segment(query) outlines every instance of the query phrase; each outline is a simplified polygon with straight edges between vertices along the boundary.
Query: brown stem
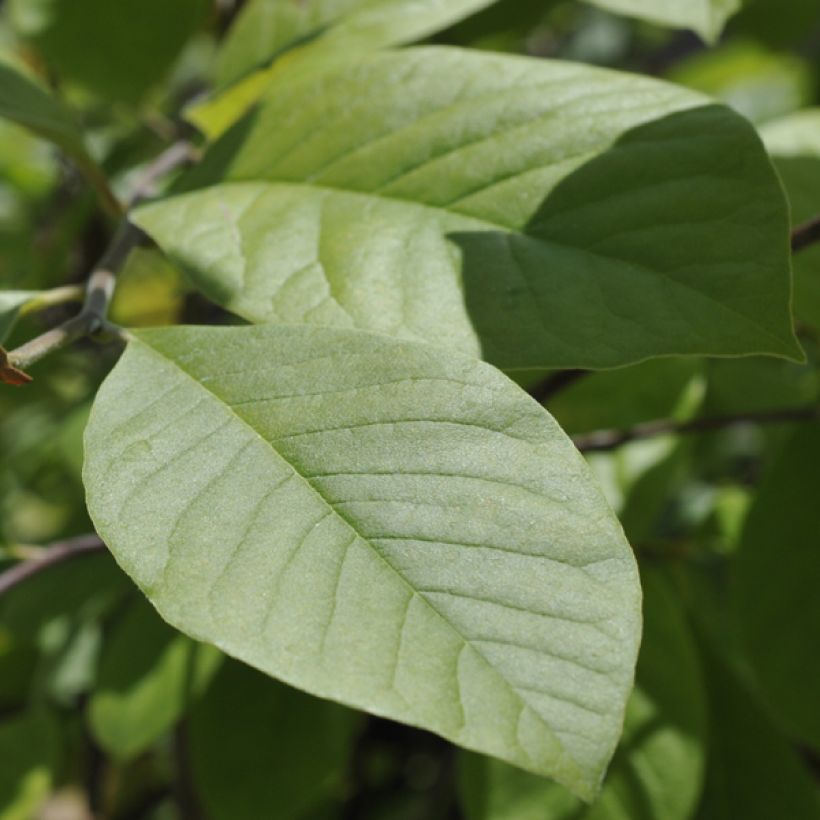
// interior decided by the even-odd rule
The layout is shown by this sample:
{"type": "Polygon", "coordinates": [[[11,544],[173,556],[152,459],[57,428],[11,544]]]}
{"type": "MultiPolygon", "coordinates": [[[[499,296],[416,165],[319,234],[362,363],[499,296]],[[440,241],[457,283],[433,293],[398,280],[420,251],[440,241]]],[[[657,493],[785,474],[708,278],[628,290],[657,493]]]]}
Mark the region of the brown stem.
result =
{"type": "MultiPolygon", "coordinates": [[[[6,368],[0,375],[5,382],[24,383],[28,378],[24,370],[47,355],[81,338],[94,335],[104,329],[115,330],[106,319],[116,283],[116,277],[131,252],[143,239],[143,233],[125,217],[121,221],[107,249],[89,276],[85,290],[85,301],[79,314],[12,351],[8,352],[5,362],[6,368]]],[[[197,151],[188,142],[177,142],[159,155],[145,170],[135,186],[129,201],[129,209],[153,194],[157,181],[177,168],[196,159],[197,151]]]]}
{"type": "Polygon", "coordinates": [[[791,247],[794,254],[814,244],[820,242],[820,215],[818,215],[794,228],[791,235],[791,247]]]}
{"type": "Polygon", "coordinates": [[[603,430],[574,436],[573,441],[580,452],[610,451],[632,441],[643,440],[665,435],[715,431],[742,424],[771,424],[820,420],[820,405],[807,407],[792,408],[700,418],[682,422],[666,419],[647,422],[624,429],[603,430]]]}
{"type": "Polygon", "coordinates": [[[37,574],[53,566],[79,556],[102,551],[107,547],[97,535],[85,535],[63,541],[44,548],[41,555],[19,562],[0,575],[0,596],[37,574]]]}

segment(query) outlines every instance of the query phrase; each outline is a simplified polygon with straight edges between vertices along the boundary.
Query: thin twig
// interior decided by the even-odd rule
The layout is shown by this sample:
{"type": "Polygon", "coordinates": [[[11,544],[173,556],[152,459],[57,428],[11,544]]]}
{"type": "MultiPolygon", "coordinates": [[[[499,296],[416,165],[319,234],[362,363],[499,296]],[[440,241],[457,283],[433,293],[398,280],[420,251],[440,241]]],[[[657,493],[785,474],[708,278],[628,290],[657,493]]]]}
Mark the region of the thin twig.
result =
{"type": "Polygon", "coordinates": [[[743,424],[772,424],[820,420],[820,405],[807,407],[792,408],[700,418],[682,422],[666,419],[647,422],[624,429],[604,430],[573,436],[573,441],[580,452],[610,451],[632,441],[643,440],[661,436],[716,431],[743,424]]]}
{"type": "Polygon", "coordinates": [[[590,371],[579,369],[568,369],[552,373],[540,382],[528,390],[529,394],[538,401],[543,404],[553,398],[559,393],[574,384],[587,375],[590,371]]]}
{"type": "Polygon", "coordinates": [[[185,140],[181,140],[176,142],[160,154],[146,167],[138,178],[128,202],[129,209],[155,194],[155,189],[158,182],[173,171],[186,165],[198,161],[200,153],[195,146],[185,140]]]}
{"type": "Polygon", "coordinates": [[[79,169],[98,196],[101,206],[107,214],[115,219],[121,219],[125,213],[125,208],[114,192],[104,172],[91,157],[86,155],[75,157],[79,169]]]}
{"type": "Polygon", "coordinates": [[[820,215],[818,215],[794,228],[791,235],[791,247],[794,254],[814,244],[820,242],[820,215]]]}
{"type": "Polygon", "coordinates": [[[0,596],[35,575],[51,567],[77,557],[106,550],[106,546],[97,535],[85,535],[54,544],[44,548],[41,555],[19,562],[0,575],[0,596]]]}
{"type": "MultiPolygon", "coordinates": [[[[107,249],[90,274],[85,289],[85,299],[81,312],[57,327],[51,329],[7,354],[8,371],[19,373],[49,354],[81,338],[94,335],[105,329],[116,332],[106,319],[116,283],[116,277],[133,249],[143,241],[143,233],[125,217],[121,221],[107,249]]],[[[132,208],[155,193],[156,184],[160,179],[179,167],[196,159],[197,155],[196,149],[187,142],[179,142],[174,144],[156,158],[144,171],[135,185],[127,207],[132,208]]]]}

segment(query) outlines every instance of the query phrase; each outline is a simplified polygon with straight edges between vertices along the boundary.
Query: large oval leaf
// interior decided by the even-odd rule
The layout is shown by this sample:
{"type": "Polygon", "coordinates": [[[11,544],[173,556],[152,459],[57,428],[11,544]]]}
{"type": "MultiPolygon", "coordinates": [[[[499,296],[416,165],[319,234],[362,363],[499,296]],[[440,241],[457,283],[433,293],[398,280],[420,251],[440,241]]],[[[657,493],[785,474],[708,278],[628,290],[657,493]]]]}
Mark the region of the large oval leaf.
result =
{"type": "Polygon", "coordinates": [[[625,701],[631,686],[639,633],[639,584],[631,551],[581,457],[546,411],[497,371],[478,361],[445,353],[437,348],[350,331],[302,326],[264,326],[247,328],[181,328],[139,332],[97,397],[87,432],[85,477],[91,516],[115,556],[169,622],[276,677],[318,695],[433,730],[454,741],[556,779],[587,799],[593,796],[620,732],[625,701]]]}
{"type": "Polygon", "coordinates": [[[744,354],[756,352],[801,356],[791,330],[787,210],[780,185],[755,132],[741,117],[689,91],[650,80],[582,66],[441,49],[419,49],[375,57],[337,73],[274,83],[263,105],[216,144],[191,184],[227,182],[138,210],[136,221],[188,269],[195,282],[213,298],[247,319],[344,325],[423,340],[436,339],[505,367],[609,367],[664,354],[744,354]]]}
{"type": "Polygon", "coordinates": [[[706,702],[697,649],[675,592],[658,571],[642,572],[645,628],[637,668],[636,685],[627,707],[624,733],[599,797],[592,806],[585,807],[558,785],[503,764],[473,755],[462,755],[461,781],[464,812],[469,820],[690,820],[697,805],[703,778],[706,738],[706,702]]]}

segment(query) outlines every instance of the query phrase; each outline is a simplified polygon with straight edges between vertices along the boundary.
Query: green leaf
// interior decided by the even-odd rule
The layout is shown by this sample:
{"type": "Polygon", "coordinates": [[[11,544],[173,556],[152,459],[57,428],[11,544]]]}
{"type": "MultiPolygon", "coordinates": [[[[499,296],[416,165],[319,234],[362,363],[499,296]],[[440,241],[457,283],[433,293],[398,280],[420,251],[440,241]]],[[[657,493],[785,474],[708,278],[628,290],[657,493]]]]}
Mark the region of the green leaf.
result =
{"type": "Polygon", "coordinates": [[[820,425],[808,425],[790,440],[760,487],[746,523],[736,566],[735,606],[741,637],[762,693],[771,711],[793,735],[809,742],[820,750],[820,713],[817,708],[817,694],[820,689],[820,658],[817,651],[817,636],[820,632],[820,526],[820,510],[817,503],[817,466],[820,461],[820,425]]]}
{"type": "Polygon", "coordinates": [[[276,806],[276,820],[295,820],[328,797],[339,784],[346,765],[357,715],[334,704],[316,699],[280,684],[239,663],[227,662],[205,696],[193,711],[189,723],[190,752],[192,774],[208,814],[214,820],[258,820],[262,806],[276,806]]]}
{"type": "Polygon", "coordinates": [[[168,731],[187,710],[196,697],[203,691],[218,668],[222,655],[214,647],[196,643],[171,629],[159,618],[151,606],[140,597],[134,603],[107,639],[102,657],[97,686],[89,705],[90,726],[102,748],[120,759],[132,758],[144,751],[168,731]]]}
{"type": "Polygon", "coordinates": [[[586,0],[586,2],[613,12],[645,20],[662,25],[680,28],[689,28],[697,32],[706,42],[713,43],[717,41],[728,19],[741,8],[741,0],[586,0]]]}
{"type": "Polygon", "coordinates": [[[135,103],[154,85],[163,78],[191,33],[202,23],[209,6],[208,0],[116,0],[11,0],[11,11],[18,30],[41,51],[53,70],[64,80],[70,80],[98,95],[113,100],[135,103]]]}
{"type": "Polygon", "coordinates": [[[215,98],[189,108],[185,116],[212,140],[220,136],[260,99],[269,85],[284,74],[289,82],[301,73],[327,72],[340,65],[360,60],[371,52],[416,41],[452,24],[490,4],[493,0],[316,0],[289,2],[278,0],[258,0],[245,7],[221,52],[217,76],[222,84],[243,78],[215,98]],[[273,65],[242,77],[247,71],[273,58],[277,53],[279,57],[273,65]]]}
{"type": "Polygon", "coordinates": [[[730,111],[674,86],[585,66],[442,49],[415,49],[376,57],[329,76],[274,85],[262,106],[215,145],[189,184],[214,186],[144,207],[134,217],[213,299],[251,321],[305,322],[349,326],[440,343],[484,358],[500,367],[611,367],[665,354],[747,354],[755,351],[799,357],[789,311],[788,217],[780,185],[753,129],[730,111]]]}
{"type": "Polygon", "coordinates": [[[732,672],[711,648],[704,647],[703,664],[709,699],[709,718],[710,734],[709,757],[703,798],[696,820],[770,820],[776,816],[793,820],[817,820],[820,816],[815,784],[794,749],[775,729],[732,672]]]}
{"type": "Polygon", "coordinates": [[[732,39],[718,49],[698,52],[676,64],[668,74],[668,79],[709,95],[727,104],[752,121],[759,122],[786,114],[814,99],[814,70],[811,63],[792,53],[768,50],[753,40],[732,39]]]}
{"type": "Polygon", "coordinates": [[[31,820],[50,791],[59,757],[59,739],[53,719],[45,712],[32,710],[0,722],[0,760],[4,761],[0,769],[0,819],[5,820],[31,820]]]}
{"type": "Polygon", "coordinates": [[[300,689],[437,732],[455,742],[555,778],[584,798],[592,797],[617,740],[632,677],[639,633],[639,584],[631,551],[581,457],[548,413],[505,377],[485,364],[428,346],[342,329],[272,325],[240,328],[177,328],[138,332],[98,395],[86,435],[85,479],[91,516],[117,559],[171,624],[300,689]]]}
{"type": "Polygon", "coordinates": [[[26,291],[0,290],[0,345],[5,341],[19,318],[27,313],[45,308],[52,305],[74,300],[79,301],[82,297],[82,288],[69,287],[57,288],[50,291],[26,291]]]}
{"type": "Polygon", "coordinates": [[[23,308],[38,296],[38,292],[34,291],[0,291],[0,345],[6,340],[18,319],[23,308]]]}
{"type": "Polygon", "coordinates": [[[234,82],[251,70],[271,61],[273,57],[289,48],[301,46],[312,59],[330,52],[348,53],[348,58],[366,51],[412,42],[442,29],[491,4],[492,0],[414,0],[251,0],[242,10],[222,47],[217,65],[217,81],[223,86],[234,82]]]}
{"type": "Polygon", "coordinates": [[[85,157],[86,155],[81,132],[69,112],[56,100],[32,81],[8,65],[0,61],[0,116],[25,127],[58,145],[71,155],[85,157]]]}
{"type": "MultiPolygon", "coordinates": [[[[785,186],[791,206],[792,224],[798,226],[820,214],[820,108],[812,108],[765,124],[761,129],[761,134],[785,186]]],[[[799,251],[794,258],[794,313],[804,322],[820,329],[820,243],[799,251]]]]}
{"type": "Polygon", "coordinates": [[[612,762],[601,793],[593,806],[586,808],[559,786],[501,763],[465,756],[462,782],[467,820],[659,820],[689,820],[698,801],[703,775],[705,751],[705,696],[697,653],[685,619],[674,593],[658,572],[643,573],[645,630],[637,668],[636,685],[627,707],[624,736],[612,762]]]}

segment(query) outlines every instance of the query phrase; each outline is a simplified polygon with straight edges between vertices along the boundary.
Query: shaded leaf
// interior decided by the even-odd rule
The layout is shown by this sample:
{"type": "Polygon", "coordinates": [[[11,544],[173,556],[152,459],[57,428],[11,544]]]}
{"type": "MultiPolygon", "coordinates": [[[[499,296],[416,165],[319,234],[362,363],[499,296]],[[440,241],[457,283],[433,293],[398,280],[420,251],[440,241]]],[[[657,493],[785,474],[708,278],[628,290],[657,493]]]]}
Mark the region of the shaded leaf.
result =
{"type": "MultiPolygon", "coordinates": [[[[820,107],[799,112],[768,123],[761,127],[761,134],[785,186],[791,206],[792,223],[796,227],[820,214],[820,107]]],[[[797,317],[816,328],[820,328],[820,242],[803,250],[794,255],[794,307],[797,317]]]]}
{"type": "Polygon", "coordinates": [[[781,188],[753,129],[733,113],[674,86],[585,66],[440,49],[416,49],[374,58],[332,75],[273,86],[261,108],[217,143],[188,184],[225,183],[141,208],[135,219],[183,266],[210,297],[247,319],[349,326],[438,343],[482,356],[500,367],[611,367],[665,354],[745,354],[755,352],[801,357],[791,329],[787,214],[781,188]]]}
{"type": "Polygon", "coordinates": [[[794,750],[775,729],[735,676],[711,648],[704,646],[703,661],[709,704],[710,741],[706,781],[702,803],[696,815],[697,820],[769,820],[773,817],[787,817],[791,820],[817,820],[820,816],[815,785],[794,750]]]}
{"type": "Polygon", "coordinates": [[[162,621],[150,605],[140,596],[133,603],[126,615],[107,638],[101,662],[96,688],[89,704],[89,722],[96,738],[105,750],[121,759],[131,758],[146,750],[174,725],[206,687],[223,657],[214,647],[196,643],[171,629],[162,621]]]}
{"type": "Polygon", "coordinates": [[[208,0],[123,0],[11,0],[13,18],[19,31],[39,49],[55,72],[63,79],[70,80],[103,97],[134,104],[154,85],[163,78],[189,36],[203,20],[209,6],[208,0]]]}
{"type": "Polygon", "coordinates": [[[32,710],[0,722],[0,759],[4,763],[0,768],[0,817],[4,820],[30,820],[50,791],[59,757],[59,739],[56,726],[51,715],[39,710],[32,710]]]}
{"type": "Polygon", "coordinates": [[[712,43],[718,39],[728,19],[741,8],[741,0],[585,0],[589,3],[614,12],[660,24],[680,28],[689,28],[695,31],[706,41],[712,43]]]}
{"type": "Polygon", "coordinates": [[[313,698],[283,685],[239,663],[227,662],[205,696],[193,711],[189,725],[192,773],[210,817],[214,820],[258,820],[261,806],[275,806],[277,820],[295,820],[328,797],[339,784],[346,765],[357,715],[334,704],[313,698]]]}
{"type": "Polygon", "coordinates": [[[736,563],[735,609],[742,641],[746,649],[758,684],[769,708],[792,734],[820,748],[820,712],[817,707],[817,694],[820,689],[820,656],[817,651],[817,637],[820,632],[820,517],[817,501],[817,469],[820,462],[820,425],[812,424],[799,431],[783,450],[759,489],[748,517],[736,563]]]}
{"type": "Polygon", "coordinates": [[[87,431],[85,476],[90,513],[114,555],[171,624],[301,689],[432,730],[463,745],[553,777],[586,799],[592,796],[617,740],[637,650],[640,590],[631,551],[579,454],[546,411],[488,365],[427,346],[359,332],[316,327],[271,325],[240,328],[185,328],[139,331],[98,395],[87,431]]]}
{"type": "Polygon", "coordinates": [[[5,63],[0,62],[0,117],[8,119],[33,131],[39,135],[55,143],[72,155],[86,156],[81,133],[69,112],[57,101],[32,81],[5,63]]]}

